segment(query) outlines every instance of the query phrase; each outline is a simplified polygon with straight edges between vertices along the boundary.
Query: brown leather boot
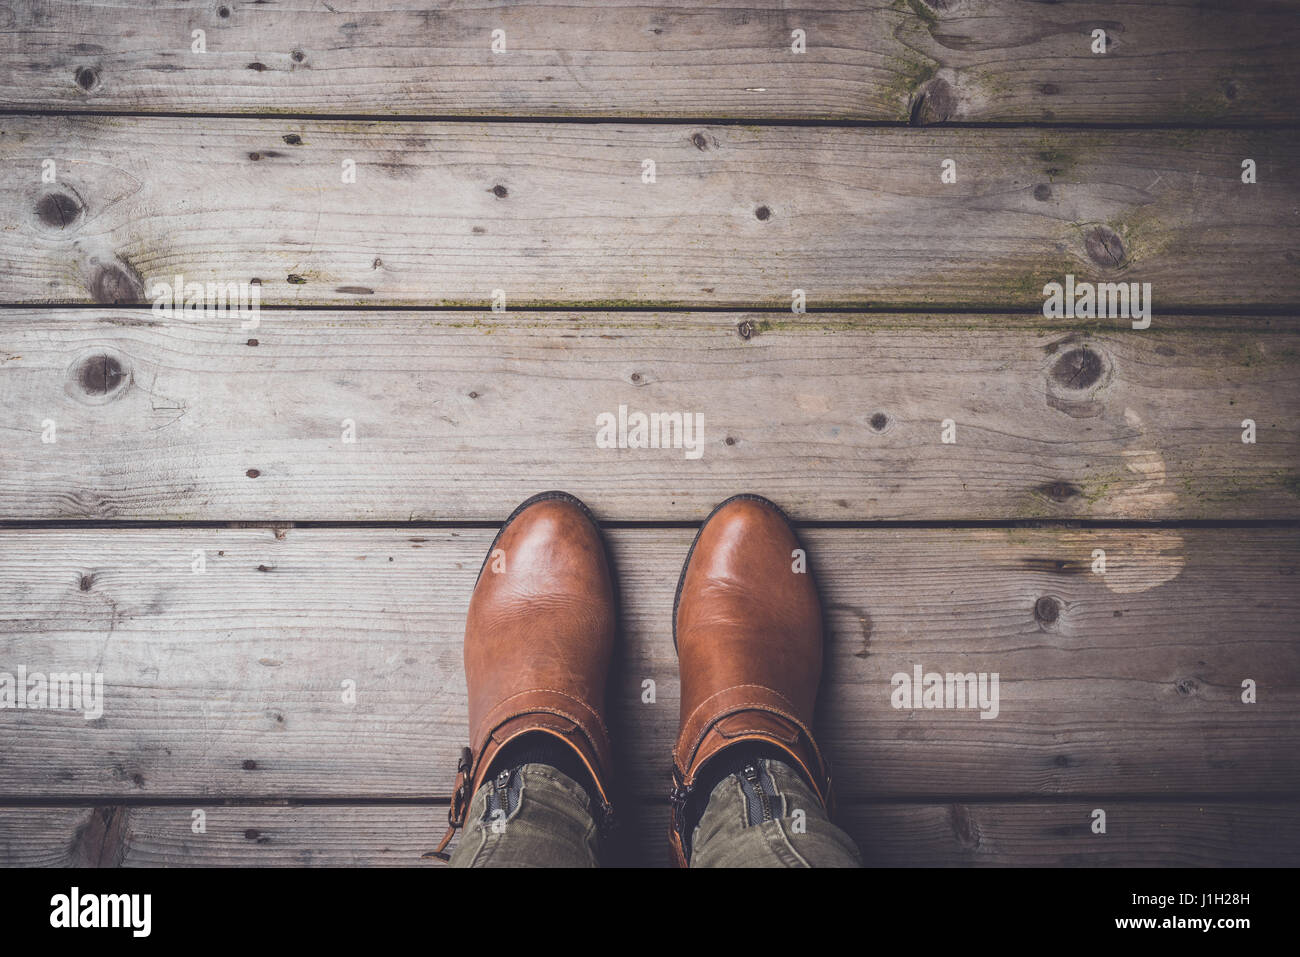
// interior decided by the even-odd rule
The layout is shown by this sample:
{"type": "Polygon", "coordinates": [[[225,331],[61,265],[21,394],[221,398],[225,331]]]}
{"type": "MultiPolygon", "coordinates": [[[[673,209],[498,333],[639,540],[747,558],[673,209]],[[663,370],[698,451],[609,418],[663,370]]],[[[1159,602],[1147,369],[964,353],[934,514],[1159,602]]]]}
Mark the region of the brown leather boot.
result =
{"type": "Polygon", "coordinates": [[[810,732],[822,664],[822,614],[814,582],[791,526],[776,505],[756,495],[739,495],[720,504],[705,521],[687,557],[678,586],[674,619],[674,638],[680,660],[680,730],[674,753],[670,840],[678,866],[687,866],[690,835],[685,834],[685,809],[702,766],[723,749],[743,741],[761,742],[779,749],[793,767],[803,772],[828,811],[831,805],[830,771],[810,732]]]}
{"type": "Polygon", "coordinates": [[[511,740],[527,732],[547,732],[572,747],[590,773],[597,793],[596,819],[605,827],[612,823],[612,809],[606,788],[610,766],[610,742],[604,715],[605,685],[615,638],[616,614],[610,571],[598,526],[587,507],[574,496],[554,491],[532,496],[514,511],[496,537],[481,570],[469,605],[464,645],[471,748],[463,748],[448,817],[449,827],[434,855],[446,860],[445,848],[455,830],[462,826],[470,801],[482,783],[496,753],[511,740]]]}

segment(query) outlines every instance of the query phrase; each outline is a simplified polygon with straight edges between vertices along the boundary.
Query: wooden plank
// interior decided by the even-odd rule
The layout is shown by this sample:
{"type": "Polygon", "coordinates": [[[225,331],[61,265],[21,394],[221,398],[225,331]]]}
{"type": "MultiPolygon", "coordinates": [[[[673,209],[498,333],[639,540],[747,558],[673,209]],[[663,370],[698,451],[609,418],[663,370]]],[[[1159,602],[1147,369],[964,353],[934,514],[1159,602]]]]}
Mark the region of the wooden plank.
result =
{"type": "Polygon", "coordinates": [[[462,313],[265,312],[257,329],[243,330],[237,320],[161,320],[146,311],[22,311],[8,313],[0,369],[0,393],[10,413],[0,474],[0,516],[7,519],[330,520],[499,520],[538,488],[559,487],[583,496],[608,520],[700,520],[717,501],[746,488],[764,491],[804,520],[1098,518],[1300,518],[1296,321],[1162,317],[1147,331],[1001,316],[509,313],[494,319],[462,313]],[[598,448],[598,415],[616,416],[621,405],[633,412],[676,412],[703,418],[698,459],[686,448],[598,448]],[[1256,444],[1242,443],[1244,419],[1256,422],[1256,444]],[[956,442],[942,442],[946,419],[954,421],[956,442]],[[356,441],[343,442],[348,420],[356,441]]]}
{"type": "MultiPolygon", "coordinates": [[[[1091,833],[1093,803],[865,804],[844,808],[837,821],[857,840],[867,866],[1107,866],[1297,866],[1300,862],[1300,809],[1295,804],[1181,803],[1102,801],[1107,814],[1107,834],[1091,833]]],[[[249,867],[442,867],[424,855],[440,841],[445,813],[442,807],[389,805],[295,806],[196,806],[158,807],[0,807],[0,866],[249,867]],[[194,811],[203,811],[204,833],[193,833],[194,811]]],[[[609,863],[667,867],[666,806],[642,806],[624,828],[622,853],[612,848],[609,863]]]]}
{"type": "Polygon", "coordinates": [[[1038,312],[1049,281],[1149,282],[1156,315],[1203,307],[1300,303],[1297,177],[1290,170],[1300,146],[1298,131],[937,130],[600,124],[327,122],[299,120],[9,116],[0,121],[0,260],[7,302],[153,303],[155,282],[259,282],[262,303],[489,307],[498,289],[509,305],[792,307],[793,289],[804,290],[808,306],[995,307],[1038,312]],[[1258,183],[1241,183],[1243,157],[1257,162],[1258,183]],[[956,161],[957,183],[941,183],[943,160],[956,161]],[[58,183],[41,184],[44,161],[53,159],[58,183]],[[655,183],[641,182],[645,159],[655,161],[655,183]],[[347,161],[356,163],[356,183],[342,182],[347,161]]]}
{"type": "Polygon", "coordinates": [[[1299,20],[1295,5],[1254,0],[1220,8],[1187,0],[1158,4],[1061,3],[1028,9],[1009,0],[974,0],[962,4],[895,0],[661,4],[619,0],[472,5],[424,0],[387,0],[382,9],[362,0],[282,0],[275,4],[161,7],[147,0],[107,3],[36,0],[9,8],[0,41],[0,103],[26,109],[483,115],[816,118],[886,121],[1227,122],[1292,121],[1297,111],[1299,20]],[[1094,28],[1107,32],[1106,53],[1092,52],[1094,28]],[[794,29],[806,31],[806,53],[791,52],[794,29]],[[492,52],[492,32],[505,31],[505,52],[492,52]],[[204,30],[204,53],[193,52],[195,29],[204,30]]]}
{"type": "MultiPolygon", "coordinates": [[[[940,803],[1048,795],[1294,798],[1300,786],[1300,642],[1295,641],[1300,596],[1293,587],[1300,541],[1295,529],[979,529],[807,529],[805,541],[824,596],[830,634],[818,722],[844,801],[909,799],[940,803]],[[892,676],[920,666],[926,671],[999,673],[999,714],[991,721],[970,710],[892,708],[892,676]],[[1257,682],[1258,704],[1241,702],[1244,680],[1257,682]],[[1106,574],[1090,572],[1098,547],[1106,551],[1106,574]]],[[[464,610],[493,529],[180,528],[6,529],[0,537],[0,671],[102,673],[104,710],[97,719],[69,710],[0,708],[0,800],[17,804],[39,796],[114,798],[447,798],[466,721],[461,656],[464,610]],[[205,571],[192,571],[195,548],[205,555],[205,571]],[[345,682],[355,682],[355,702],[345,700],[345,682]]],[[[663,795],[679,706],[670,621],[676,579],[693,531],[682,529],[616,529],[609,534],[622,593],[624,632],[610,686],[610,719],[623,764],[619,778],[638,799],[663,795]],[[655,681],[654,703],[642,701],[646,679],[655,681]]]]}

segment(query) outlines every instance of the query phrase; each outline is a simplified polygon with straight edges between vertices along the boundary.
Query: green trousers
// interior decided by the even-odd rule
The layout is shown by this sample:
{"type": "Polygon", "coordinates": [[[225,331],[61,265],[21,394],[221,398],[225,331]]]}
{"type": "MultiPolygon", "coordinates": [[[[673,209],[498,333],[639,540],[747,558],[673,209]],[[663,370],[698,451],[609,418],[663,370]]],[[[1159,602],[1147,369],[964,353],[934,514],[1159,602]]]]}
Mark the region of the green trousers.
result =
{"type": "MultiPolygon", "coordinates": [[[[690,867],[802,868],[862,866],[859,853],[851,838],[830,821],[809,786],[783,763],[767,759],[756,761],[766,798],[766,810],[756,810],[754,785],[741,780],[739,773],[728,776],[715,786],[691,839],[690,867]]],[[[512,773],[484,783],[474,796],[460,840],[451,857],[452,867],[599,867],[601,840],[586,791],[568,776],[545,764],[525,764],[512,773]]]]}

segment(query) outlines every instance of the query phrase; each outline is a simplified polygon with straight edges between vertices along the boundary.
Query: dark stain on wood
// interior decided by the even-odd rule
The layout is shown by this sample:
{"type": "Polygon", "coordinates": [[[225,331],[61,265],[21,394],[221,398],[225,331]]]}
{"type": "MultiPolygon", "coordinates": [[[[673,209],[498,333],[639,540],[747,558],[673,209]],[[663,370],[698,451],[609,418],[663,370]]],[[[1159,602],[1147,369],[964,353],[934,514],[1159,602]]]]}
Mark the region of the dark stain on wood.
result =
{"type": "Polygon", "coordinates": [[[1084,348],[1075,348],[1060,357],[1048,376],[1047,405],[1074,418],[1086,418],[1100,416],[1105,410],[1105,404],[1098,396],[1101,387],[1091,392],[1087,391],[1099,382],[1107,371],[1104,361],[1098,353],[1084,348]]]}
{"type": "Polygon", "coordinates": [[[1044,173],[1053,181],[1075,163],[1073,158],[1063,150],[1056,148],[1049,148],[1038,152],[1038,158],[1045,164],[1044,173]]]}
{"type": "Polygon", "coordinates": [[[133,327],[156,328],[163,326],[162,322],[156,320],[143,318],[136,316],[104,316],[99,321],[112,325],[126,327],[133,327]]]}
{"type": "Polygon", "coordinates": [[[342,286],[336,288],[336,292],[344,294],[363,295],[374,295],[374,290],[368,287],[360,286],[342,286]]]}
{"type": "Polygon", "coordinates": [[[1107,268],[1118,268],[1126,264],[1127,254],[1122,240],[1116,232],[1108,226],[1100,225],[1091,229],[1085,237],[1085,246],[1089,257],[1094,263],[1107,268]]]}
{"type": "Polygon", "coordinates": [[[1059,619],[1060,611],[1060,604],[1056,599],[1050,596],[1043,596],[1036,601],[1034,607],[1034,617],[1040,624],[1049,625],[1053,624],[1059,619]]]}
{"type": "Polygon", "coordinates": [[[1082,489],[1075,484],[1063,481],[1046,483],[1036,488],[1037,493],[1055,502],[1063,502],[1082,495],[1082,489]]]}
{"type": "Polygon", "coordinates": [[[950,85],[941,78],[934,78],[914,97],[910,110],[909,121],[912,126],[922,126],[943,123],[953,118],[957,112],[957,99],[950,85]]]}
{"type": "Polygon", "coordinates": [[[77,85],[84,91],[89,92],[99,85],[99,72],[93,67],[84,66],[79,68],[75,71],[74,78],[77,85]]]}
{"type": "Polygon", "coordinates": [[[866,659],[870,657],[870,643],[873,633],[873,621],[864,607],[850,604],[836,604],[830,606],[832,610],[846,612],[852,615],[858,626],[861,645],[861,650],[853,652],[854,656],[861,659],[866,659]]]}
{"type": "Polygon", "coordinates": [[[64,192],[50,192],[41,197],[36,204],[36,215],[43,224],[56,229],[65,229],[81,216],[82,206],[76,198],[64,192]]]}
{"type": "Polygon", "coordinates": [[[1038,184],[1033,191],[1034,198],[1039,201],[1046,201],[1052,198],[1052,191],[1050,186],[1046,184],[1038,184]]]}
{"type": "Polygon", "coordinates": [[[1073,575],[1084,574],[1089,570],[1085,564],[1062,559],[1029,557],[1021,559],[1019,565],[1026,570],[1049,572],[1056,574],[1073,575]]]}
{"type": "Polygon", "coordinates": [[[128,372],[116,357],[105,354],[98,354],[89,357],[81,362],[75,373],[76,380],[83,393],[94,396],[104,396],[113,394],[123,387],[128,377],[128,372]]]}
{"type": "Polygon", "coordinates": [[[125,850],[128,809],[119,805],[93,808],[87,821],[76,830],[70,847],[69,862],[73,867],[112,868],[121,866],[125,850]]]}
{"type": "Polygon", "coordinates": [[[287,134],[282,136],[282,140],[289,145],[302,145],[303,142],[300,135],[295,133],[287,134]]]}
{"type": "Polygon", "coordinates": [[[95,268],[89,284],[89,289],[96,302],[103,304],[131,304],[143,302],[143,282],[130,266],[123,263],[98,264],[92,258],[92,264],[95,268]]]}
{"type": "Polygon", "coordinates": [[[1061,356],[1054,365],[1050,373],[1053,380],[1062,387],[1079,390],[1086,389],[1095,384],[1101,377],[1104,370],[1104,363],[1100,354],[1093,350],[1084,347],[1072,349],[1061,356]]]}
{"type": "Polygon", "coordinates": [[[260,62],[254,61],[246,65],[246,68],[258,72],[262,72],[268,69],[266,65],[260,62]]]}
{"type": "Polygon", "coordinates": [[[246,759],[242,762],[241,766],[243,770],[258,770],[258,765],[256,761],[252,759],[246,759]]]}
{"type": "Polygon", "coordinates": [[[972,819],[969,808],[964,805],[953,804],[948,807],[949,822],[956,842],[962,847],[968,849],[977,849],[981,843],[981,835],[978,827],[972,819]]]}

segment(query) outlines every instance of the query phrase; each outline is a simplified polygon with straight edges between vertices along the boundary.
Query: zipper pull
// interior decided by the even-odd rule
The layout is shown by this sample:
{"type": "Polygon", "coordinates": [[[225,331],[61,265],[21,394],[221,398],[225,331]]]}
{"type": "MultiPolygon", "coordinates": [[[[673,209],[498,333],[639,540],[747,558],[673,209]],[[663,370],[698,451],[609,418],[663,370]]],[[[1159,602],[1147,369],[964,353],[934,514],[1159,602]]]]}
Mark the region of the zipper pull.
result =
{"type": "Polygon", "coordinates": [[[768,795],[763,787],[760,775],[755,764],[747,763],[742,770],[742,775],[751,787],[759,805],[761,816],[761,823],[765,823],[774,819],[768,795]]]}
{"type": "Polygon", "coordinates": [[[503,817],[510,814],[509,789],[512,775],[510,769],[502,769],[495,777],[493,783],[493,791],[488,800],[488,814],[494,821],[502,819],[495,818],[495,813],[499,810],[503,817]]]}
{"type": "Polygon", "coordinates": [[[669,796],[671,815],[671,826],[674,832],[678,834],[682,841],[685,848],[689,836],[684,834],[684,822],[686,806],[693,792],[693,786],[686,786],[675,764],[672,775],[672,785],[669,796]]]}
{"type": "Polygon", "coordinates": [[[599,828],[602,835],[607,836],[612,832],[617,823],[614,812],[613,806],[607,801],[602,801],[599,828]]]}

